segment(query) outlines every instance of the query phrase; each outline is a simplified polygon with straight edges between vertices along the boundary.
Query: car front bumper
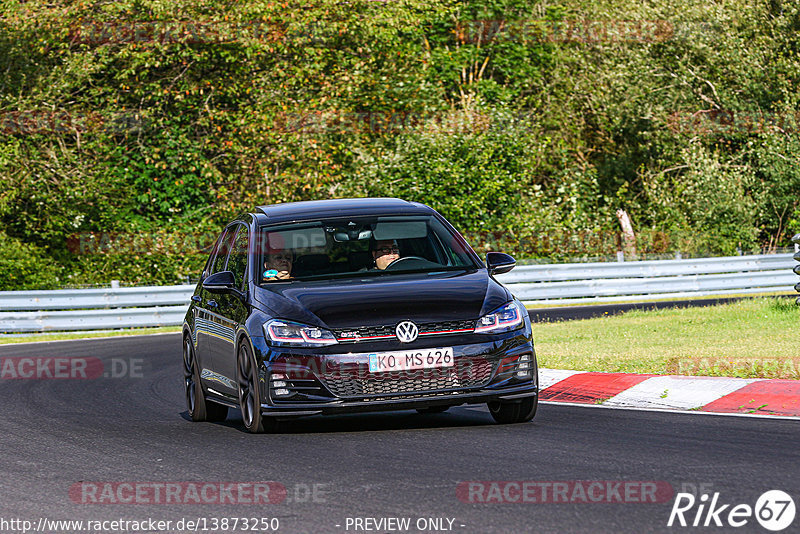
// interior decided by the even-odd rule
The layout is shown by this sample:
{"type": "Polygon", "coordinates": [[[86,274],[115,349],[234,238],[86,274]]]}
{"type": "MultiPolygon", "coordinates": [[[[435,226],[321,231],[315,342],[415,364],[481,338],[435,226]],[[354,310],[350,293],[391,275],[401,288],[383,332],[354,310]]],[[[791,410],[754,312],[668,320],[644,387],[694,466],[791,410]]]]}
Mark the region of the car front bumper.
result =
{"type": "Polygon", "coordinates": [[[498,389],[483,389],[475,391],[417,395],[411,395],[399,398],[373,399],[357,401],[340,399],[320,404],[282,404],[278,406],[266,404],[261,405],[262,414],[266,416],[291,418],[315,415],[320,415],[398,410],[418,409],[441,406],[456,406],[466,404],[481,404],[493,401],[513,401],[538,396],[538,388],[531,384],[525,384],[517,387],[498,389]]]}
{"type": "MultiPolygon", "coordinates": [[[[532,339],[523,331],[503,337],[476,343],[474,337],[461,339],[462,343],[445,343],[453,348],[456,360],[456,368],[465,373],[480,372],[484,378],[469,383],[463,377],[460,386],[452,387],[415,389],[399,378],[396,391],[389,381],[368,373],[367,366],[369,348],[353,346],[347,354],[333,348],[330,354],[287,352],[267,349],[262,360],[261,377],[263,397],[260,409],[265,416],[289,418],[322,414],[333,414],[416,409],[484,403],[495,401],[513,402],[538,395],[538,369],[532,339]],[[276,373],[287,373],[287,369],[302,372],[301,380],[277,378],[303,386],[299,389],[310,390],[313,383],[318,393],[281,399],[275,397],[270,386],[271,377],[276,373]],[[365,390],[343,396],[337,393],[334,380],[327,374],[333,368],[334,378],[352,382],[363,381],[365,390]],[[524,355],[530,355],[530,375],[526,378],[517,378],[514,373],[524,355]],[[366,392],[370,379],[375,379],[381,392],[366,392]],[[459,363],[470,364],[460,368],[459,363]]],[[[446,344],[439,340],[430,344],[440,346],[446,344]]]]}

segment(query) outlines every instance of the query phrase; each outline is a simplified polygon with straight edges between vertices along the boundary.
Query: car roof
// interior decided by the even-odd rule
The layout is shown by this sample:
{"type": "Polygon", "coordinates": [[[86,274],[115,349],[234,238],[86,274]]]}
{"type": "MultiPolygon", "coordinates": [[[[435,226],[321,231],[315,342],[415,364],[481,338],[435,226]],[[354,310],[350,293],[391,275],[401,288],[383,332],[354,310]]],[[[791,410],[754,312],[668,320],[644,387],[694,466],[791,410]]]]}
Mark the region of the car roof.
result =
{"type": "Polygon", "coordinates": [[[354,199],[339,199],[297,202],[260,206],[256,209],[263,215],[259,219],[263,222],[274,223],[325,217],[394,214],[431,214],[435,212],[426,205],[394,198],[356,198],[354,199]],[[266,215],[266,220],[262,217],[266,215]]]}

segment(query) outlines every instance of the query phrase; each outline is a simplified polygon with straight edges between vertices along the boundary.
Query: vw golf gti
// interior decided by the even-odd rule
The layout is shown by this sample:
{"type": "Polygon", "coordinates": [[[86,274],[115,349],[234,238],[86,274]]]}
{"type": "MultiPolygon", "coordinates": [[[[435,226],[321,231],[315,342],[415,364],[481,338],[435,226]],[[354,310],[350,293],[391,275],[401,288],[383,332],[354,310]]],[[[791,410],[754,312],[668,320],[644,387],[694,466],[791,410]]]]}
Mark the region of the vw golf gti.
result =
{"type": "Polygon", "coordinates": [[[485,265],[461,235],[439,214],[427,205],[395,199],[364,198],[289,203],[261,207],[230,222],[216,241],[193,296],[183,326],[184,383],[188,411],[192,421],[220,421],[227,417],[229,407],[240,410],[246,429],[251,432],[275,431],[278,420],[321,414],[413,409],[425,413],[442,412],[457,405],[486,403],[493,418],[502,424],[531,421],[538,406],[538,372],[529,317],[524,307],[494,276],[513,269],[515,259],[500,252],[488,252],[485,265]]]}

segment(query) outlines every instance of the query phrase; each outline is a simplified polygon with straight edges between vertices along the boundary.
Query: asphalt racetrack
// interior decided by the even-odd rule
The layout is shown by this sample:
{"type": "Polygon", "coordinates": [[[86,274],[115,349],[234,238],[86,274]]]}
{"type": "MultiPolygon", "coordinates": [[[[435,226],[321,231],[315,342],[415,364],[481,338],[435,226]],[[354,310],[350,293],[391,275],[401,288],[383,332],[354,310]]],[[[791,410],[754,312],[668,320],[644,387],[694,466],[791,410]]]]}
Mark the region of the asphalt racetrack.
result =
{"type": "MultiPolygon", "coordinates": [[[[182,386],[180,336],[172,334],[0,346],[0,359],[64,357],[101,359],[103,372],[86,379],[0,379],[0,469],[0,532],[20,532],[8,521],[75,520],[172,520],[170,532],[204,530],[174,527],[179,520],[203,521],[207,532],[243,532],[241,523],[232,529],[232,518],[263,518],[274,522],[250,523],[248,531],[297,533],[386,532],[530,533],[707,532],[766,532],[752,516],[743,527],[666,527],[677,492],[718,495],[718,504],[755,504],[762,492],[777,489],[800,496],[800,422],[793,420],[654,412],[543,404],[532,424],[495,425],[485,407],[457,407],[444,414],[424,415],[406,411],[286,421],[279,434],[251,435],[242,430],[240,415],[232,409],[225,423],[193,423],[187,420],[182,386]],[[196,501],[187,486],[243,482],[245,490],[223,504],[196,501]],[[272,502],[248,505],[247,483],[268,481],[272,502]],[[177,482],[171,501],[151,488],[177,482]],[[228,528],[211,529],[212,523],[229,517],[228,528]]],[[[685,514],[690,526],[698,509],[696,505],[685,514]]],[[[785,532],[800,531],[800,517],[785,532]]],[[[50,532],[82,531],[74,527],[50,532]]]]}

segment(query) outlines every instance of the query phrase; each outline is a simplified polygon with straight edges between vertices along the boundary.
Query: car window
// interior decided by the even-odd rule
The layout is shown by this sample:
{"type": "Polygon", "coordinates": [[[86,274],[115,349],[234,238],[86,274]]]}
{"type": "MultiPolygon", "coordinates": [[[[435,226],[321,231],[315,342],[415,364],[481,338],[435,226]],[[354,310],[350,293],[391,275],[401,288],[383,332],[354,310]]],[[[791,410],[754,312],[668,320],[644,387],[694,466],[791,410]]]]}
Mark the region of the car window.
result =
{"type": "Polygon", "coordinates": [[[238,225],[238,229],[234,240],[232,249],[227,264],[226,270],[233,272],[235,279],[235,285],[243,289],[246,273],[248,254],[248,245],[249,241],[248,234],[248,228],[244,225],[238,225]]]}
{"type": "Polygon", "coordinates": [[[236,227],[229,227],[220,241],[217,248],[211,274],[226,270],[226,265],[229,253],[232,247],[232,242],[235,236],[235,231],[236,227]]]}
{"type": "Polygon", "coordinates": [[[203,278],[213,273],[213,269],[214,261],[218,250],[222,242],[227,230],[223,230],[223,231],[217,238],[213,244],[212,249],[204,268],[203,273],[203,278]]]}
{"type": "Polygon", "coordinates": [[[460,241],[434,216],[388,216],[362,217],[326,219],[274,226],[264,226],[259,229],[257,242],[260,255],[260,265],[264,264],[263,283],[359,276],[387,275],[412,272],[431,272],[480,268],[460,241]]]}

